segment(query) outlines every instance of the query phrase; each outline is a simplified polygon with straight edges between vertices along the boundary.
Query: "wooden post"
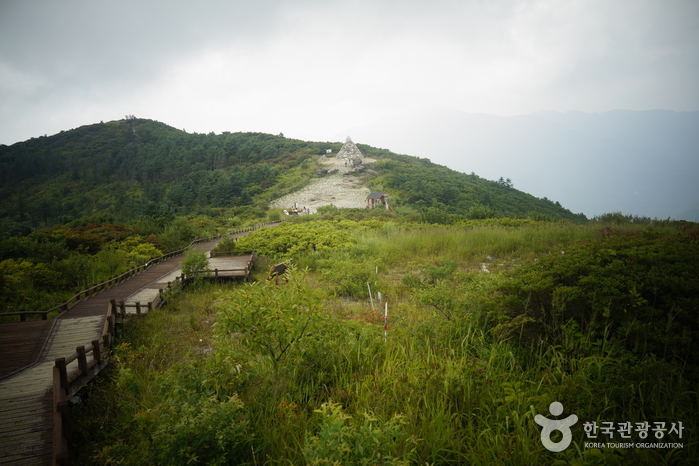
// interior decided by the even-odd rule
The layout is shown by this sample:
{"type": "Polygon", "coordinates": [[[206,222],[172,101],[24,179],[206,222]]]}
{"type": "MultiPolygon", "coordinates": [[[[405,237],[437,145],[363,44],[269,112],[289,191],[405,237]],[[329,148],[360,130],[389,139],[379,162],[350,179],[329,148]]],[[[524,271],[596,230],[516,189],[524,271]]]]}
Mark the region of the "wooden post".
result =
{"type": "Polygon", "coordinates": [[[66,429],[69,428],[68,419],[69,410],[64,409],[67,408],[65,391],[61,385],[62,381],[61,371],[58,366],[54,366],[53,371],[53,441],[52,464],[59,465],[64,465],[69,464],[69,459],[67,454],[68,444],[67,445],[66,429]]]}
{"type": "Polygon", "coordinates": [[[84,346],[79,346],[75,348],[78,355],[78,365],[82,376],[87,376],[88,372],[86,352],[84,346]]]}
{"type": "Polygon", "coordinates": [[[101,351],[100,344],[99,340],[94,340],[92,341],[93,351],[93,359],[98,363],[102,362],[101,361],[101,351]]]}
{"type": "Polygon", "coordinates": [[[215,278],[218,278],[218,269],[216,269],[214,270],[215,274],[215,278]]]}
{"type": "Polygon", "coordinates": [[[67,401],[61,401],[57,403],[57,409],[61,416],[62,423],[63,435],[66,440],[70,440],[70,426],[69,419],[70,409],[67,401]]]}
{"type": "Polygon", "coordinates": [[[153,310],[153,304],[152,302],[148,302],[147,306],[148,310],[148,314],[149,313],[153,310]]]}
{"type": "Polygon", "coordinates": [[[126,310],[125,303],[122,299],[122,301],[120,301],[120,310],[122,318],[125,318],[126,316],[126,310]]]}
{"type": "Polygon", "coordinates": [[[108,332],[111,336],[115,335],[115,320],[113,315],[109,315],[107,318],[108,326],[108,332]]]}
{"type": "Polygon", "coordinates": [[[67,370],[66,365],[65,358],[57,358],[55,361],[55,365],[59,371],[60,389],[67,395],[68,391],[68,387],[67,370]]]}
{"type": "Polygon", "coordinates": [[[138,316],[141,316],[141,309],[140,302],[136,302],[136,312],[138,316]]]}
{"type": "Polygon", "coordinates": [[[110,313],[113,313],[115,316],[117,313],[117,306],[116,301],[115,299],[111,299],[110,302],[110,313]]]}

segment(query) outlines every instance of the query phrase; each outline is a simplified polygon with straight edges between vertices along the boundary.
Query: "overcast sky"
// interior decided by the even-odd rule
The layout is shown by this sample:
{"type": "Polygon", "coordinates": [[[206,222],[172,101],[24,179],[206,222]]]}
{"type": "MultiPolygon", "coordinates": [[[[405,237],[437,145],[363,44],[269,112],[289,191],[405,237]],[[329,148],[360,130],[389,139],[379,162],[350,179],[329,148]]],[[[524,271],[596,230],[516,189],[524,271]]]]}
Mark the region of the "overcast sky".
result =
{"type": "Polygon", "coordinates": [[[420,104],[439,104],[470,112],[508,116],[540,110],[602,112],[614,109],[699,111],[699,0],[561,0],[539,1],[501,0],[309,0],[159,1],[137,0],[0,0],[0,143],[8,144],[92,123],[120,119],[127,114],[158,120],[189,132],[258,131],[311,140],[328,140],[341,131],[420,104]]]}

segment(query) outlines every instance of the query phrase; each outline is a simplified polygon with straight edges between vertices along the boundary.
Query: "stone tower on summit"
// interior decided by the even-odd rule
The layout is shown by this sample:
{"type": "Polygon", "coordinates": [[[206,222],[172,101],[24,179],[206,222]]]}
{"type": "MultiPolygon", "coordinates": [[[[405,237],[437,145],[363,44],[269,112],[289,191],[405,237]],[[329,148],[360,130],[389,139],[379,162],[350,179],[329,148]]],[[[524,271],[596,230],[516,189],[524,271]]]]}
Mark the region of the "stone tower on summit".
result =
{"type": "Polygon", "coordinates": [[[363,159],[363,155],[357,146],[353,142],[349,136],[347,136],[346,141],[338,153],[337,158],[345,158],[354,161],[356,158],[359,163],[363,159]]]}

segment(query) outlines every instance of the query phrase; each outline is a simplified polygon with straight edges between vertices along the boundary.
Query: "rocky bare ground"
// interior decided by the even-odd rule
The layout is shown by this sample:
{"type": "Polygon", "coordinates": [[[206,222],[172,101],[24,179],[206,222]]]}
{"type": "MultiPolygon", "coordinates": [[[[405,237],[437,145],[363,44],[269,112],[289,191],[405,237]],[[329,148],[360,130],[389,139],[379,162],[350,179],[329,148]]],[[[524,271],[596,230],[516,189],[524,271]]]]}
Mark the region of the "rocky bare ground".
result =
{"type": "MultiPolygon", "coordinates": [[[[369,188],[361,185],[366,176],[351,174],[357,168],[351,164],[345,165],[345,159],[337,157],[326,157],[322,156],[320,162],[329,173],[319,178],[314,178],[307,186],[296,192],[277,199],[270,203],[270,207],[290,210],[295,204],[299,210],[306,206],[313,214],[318,207],[331,204],[337,207],[352,208],[364,208],[367,204],[366,199],[370,192],[369,188]]],[[[365,166],[376,161],[369,158],[363,158],[361,163],[365,166]]]]}

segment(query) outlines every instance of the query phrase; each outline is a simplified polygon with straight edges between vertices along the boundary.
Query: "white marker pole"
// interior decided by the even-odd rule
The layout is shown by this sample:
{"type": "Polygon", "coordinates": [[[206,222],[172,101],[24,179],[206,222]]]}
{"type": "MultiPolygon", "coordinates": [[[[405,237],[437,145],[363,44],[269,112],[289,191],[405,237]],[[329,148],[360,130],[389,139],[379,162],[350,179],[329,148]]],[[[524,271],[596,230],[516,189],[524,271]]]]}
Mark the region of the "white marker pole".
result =
{"type": "Polygon", "coordinates": [[[388,319],[388,303],[385,303],[384,323],[384,341],[386,344],[387,339],[388,319]]]}

